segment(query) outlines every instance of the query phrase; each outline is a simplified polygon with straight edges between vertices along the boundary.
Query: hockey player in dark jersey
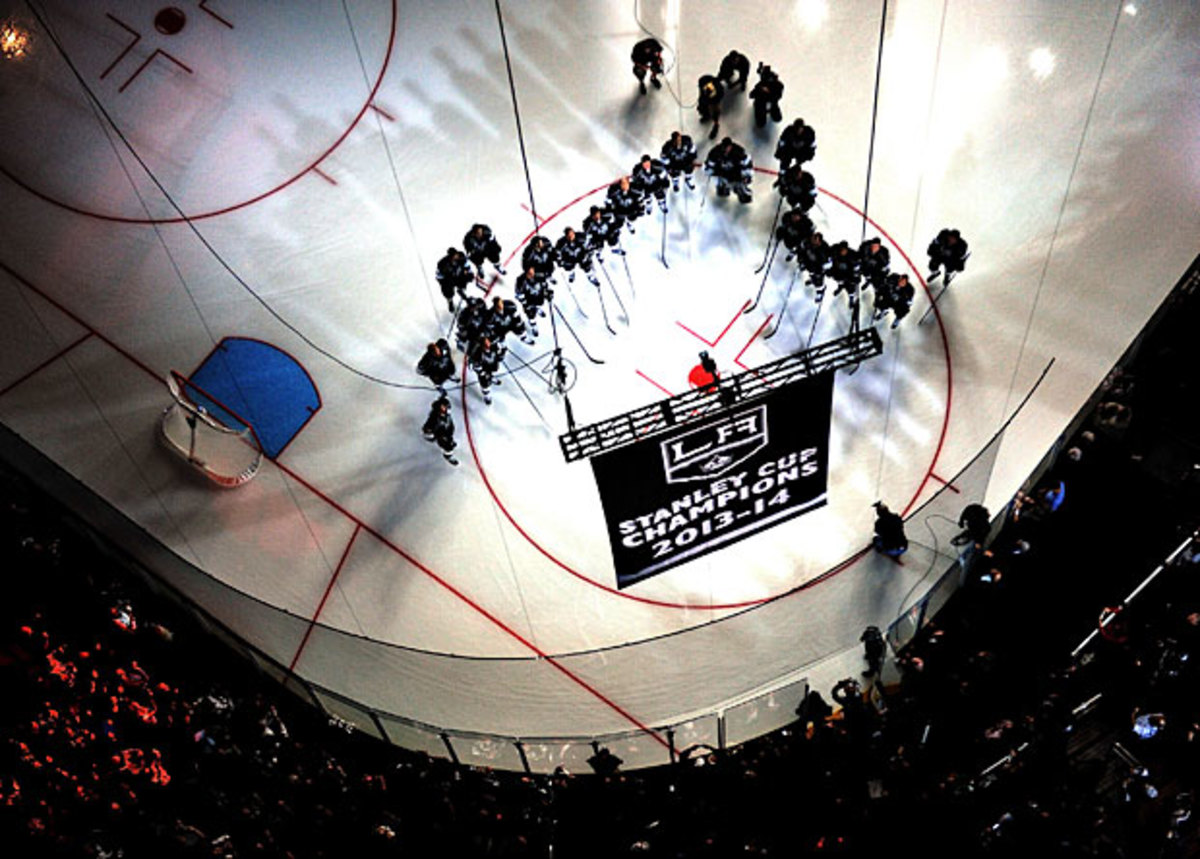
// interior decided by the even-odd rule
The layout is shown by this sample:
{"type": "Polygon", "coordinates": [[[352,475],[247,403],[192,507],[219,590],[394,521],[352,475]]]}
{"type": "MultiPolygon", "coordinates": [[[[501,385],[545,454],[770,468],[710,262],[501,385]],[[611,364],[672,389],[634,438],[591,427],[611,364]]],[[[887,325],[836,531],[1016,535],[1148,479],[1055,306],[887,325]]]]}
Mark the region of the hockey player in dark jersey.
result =
{"type": "Polygon", "coordinates": [[[875,290],[874,311],[873,319],[878,322],[889,309],[894,313],[894,319],[890,328],[896,328],[904,317],[910,312],[915,294],[915,289],[909,281],[908,275],[903,273],[889,273],[885,279],[882,286],[875,290]]]}
{"type": "Polygon", "coordinates": [[[447,253],[437,264],[435,277],[447,302],[449,311],[454,313],[454,296],[456,291],[461,298],[466,298],[465,288],[475,281],[475,273],[471,267],[465,254],[457,249],[452,247],[447,249],[447,253]]]}
{"type": "Polygon", "coordinates": [[[491,405],[490,388],[494,385],[500,385],[502,381],[494,376],[500,369],[501,362],[508,351],[503,344],[484,335],[477,341],[469,354],[470,366],[475,372],[480,384],[480,390],[486,403],[491,405]]]}
{"type": "Polygon", "coordinates": [[[452,380],[457,381],[454,363],[448,342],[444,339],[440,339],[434,343],[429,343],[426,352],[419,361],[416,368],[418,374],[427,378],[433,383],[440,393],[445,394],[444,386],[446,381],[452,380]]]}
{"type": "Polygon", "coordinates": [[[628,227],[631,234],[636,232],[633,222],[643,214],[643,206],[642,195],[634,189],[628,177],[623,176],[611,185],[606,192],[607,206],[619,223],[628,227]]]}
{"type": "Polygon", "coordinates": [[[713,125],[708,138],[714,140],[719,132],[721,108],[721,104],[724,96],[724,87],[718,79],[711,75],[702,75],[698,81],[698,96],[697,107],[701,122],[712,121],[713,125]]]}
{"type": "Polygon", "coordinates": [[[838,284],[835,295],[845,290],[851,297],[852,301],[856,299],[858,293],[859,277],[859,260],[858,255],[849,245],[847,241],[843,240],[833,245],[830,250],[830,275],[838,284]]]}
{"type": "Polygon", "coordinates": [[[705,170],[717,180],[717,192],[719,196],[728,196],[731,190],[735,193],[742,204],[748,204],[751,200],[752,162],[745,149],[727,137],[709,151],[705,164],[705,170]]]}
{"type": "Polygon", "coordinates": [[[890,265],[890,252],[881,242],[880,237],[873,237],[862,242],[858,251],[859,270],[866,286],[877,289],[881,286],[889,271],[890,265]]]}
{"type": "Polygon", "coordinates": [[[806,271],[808,282],[812,284],[816,290],[815,299],[818,303],[823,299],[825,288],[825,276],[829,267],[830,249],[821,232],[814,232],[809,238],[802,243],[798,255],[798,261],[802,268],[806,271]]]}
{"type": "Polygon", "coordinates": [[[679,131],[675,131],[663,145],[659,155],[671,178],[674,191],[678,191],[680,186],[681,175],[690,189],[696,188],[691,178],[696,165],[697,153],[696,147],[691,137],[683,134],[679,131]]]}
{"type": "Polygon", "coordinates": [[[664,47],[654,38],[647,38],[638,42],[633,48],[631,54],[631,60],[633,64],[633,72],[639,81],[639,87],[642,94],[647,94],[645,80],[648,73],[652,83],[657,88],[661,88],[662,84],[658,77],[664,73],[662,52],[664,47]]]}
{"type": "Polygon", "coordinates": [[[493,304],[489,311],[484,323],[483,329],[485,336],[494,342],[502,344],[506,336],[510,333],[517,335],[525,344],[532,345],[534,341],[514,302],[498,296],[493,299],[493,304]]]}
{"type": "Polygon", "coordinates": [[[556,245],[556,253],[559,264],[568,274],[568,282],[574,282],[576,266],[581,268],[590,282],[598,288],[600,284],[593,271],[592,256],[595,249],[590,245],[585,235],[578,233],[571,227],[567,227],[556,245]]]}
{"type": "MultiPolygon", "coordinates": [[[[545,316],[546,312],[542,305],[552,300],[554,293],[547,280],[539,277],[531,266],[517,278],[515,289],[516,298],[521,304],[526,316],[532,336],[537,338],[538,334],[536,320],[539,315],[545,316]]],[[[592,280],[598,286],[598,281],[592,280]]]]}
{"type": "Polygon", "coordinates": [[[927,281],[932,282],[941,274],[940,269],[945,269],[947,287],[957,274],[963,270],[969,253],[967,242],[962,239],[958,230],[946,228],[941,230],[930,244],[927,250],[930,260],[927,281]]]}
{"type": "Polygon", "coordinates": [[[782,243],[788,252],[786,260],[791,261],[800,252],[803,242],[809,238],[813,231],[813,225],[811,219],[798,209],[789,209],[782,217],[776,235],[777,240],[782,243]]]}
{"type": "Polygon", "coordinates": [[[730,50],[728,54],[723,58],[716,78],[731,92],[735,85],[744,91],[747,86],[750,69],[750,62],[748,58],[736,50],[730,50]]]}
{"type": "Polygon", "coordinates": [[[783,119],[779,103],[784,91],[784,86],[776,73],[767,65],[759,63],[757,70],[759,79],[748,95],[754,104],[755,121],[758,128],[764,128],[768,115],[773,121],[779,122],[783,119]]]}
{"type": "Polygon", "coordinates": [[[806,213],[812,208],[816,201],[817,189],[815,178],[798,164],[794,164],[788,169],[780,173],[774,184],[785,201],[792,207],[806,213]]]}
{"type": "Polygon", "coordinates": [[[816,139],[814,129],[805,123],[802,118],[798,118],[784,129],[777,144],[775,156],[780,162],[779,171],[784,172],[794,164],[803,164],[813,159],[816,151],[816,139]]]}
{"type": "Polygon", "coordinates": [[[478,297],[471,297],[466,299],[459,311],[456,323],[456,341],[459,350],[469,352],[470,347],[476,342],[482,332],[486,319],[487,309],[485,301],[478,297]]]}
{"type": "Polygon", "coordinates": [[[505,275],[505,271],[500,265],[500,259],[501,249],[490,228],[483,224],[475,224],[463,237],[463,246],[467,256],[478,270],[480,279],[483,279],[483,264],[485,260],[489,261],[500,275],[505,275]]]}
{"type": "Polygon", "coordinates": [[[614,254],[624,256],[625,252],[620,246],[620,233],[621,221],[607,207],[591,206],[588,217],[584,220],[583,229],[589,245],[595,255],[598,262],[603,263],[603,250],[606,244],[610,247],[614,254]]]}
{"type": "Polygon", "coordinates": [[[450,415],[451,405],[449,399],[443,394],[433,404],[421,431],[426,440],[437,444],[442,450],[444,459],[450,464],[455,466],[459,464],[452,452],[457,445],[454,438],[455,426],[450,415]]]}
{"type": "Polygon", "coordinates": [[[552,281],[557,261],[554,247],[549,239],[540,235],[536,235],[530,241],[525,248],[522,255],[522,271],[532,266],[540,276],[552,281]]]}
{"type": "Polygon", "coordinates": [[[654,159],[648,154],[643,154],[637,165],[633,167],[630,176],[631,189],[640,195],[644,203],[644,214],[650,214],[652,209],[651,197],[657,200],[660,209],[664,214],[667,210],[666,193],[671,183],[666,169],[662,163],[654,159]]]}

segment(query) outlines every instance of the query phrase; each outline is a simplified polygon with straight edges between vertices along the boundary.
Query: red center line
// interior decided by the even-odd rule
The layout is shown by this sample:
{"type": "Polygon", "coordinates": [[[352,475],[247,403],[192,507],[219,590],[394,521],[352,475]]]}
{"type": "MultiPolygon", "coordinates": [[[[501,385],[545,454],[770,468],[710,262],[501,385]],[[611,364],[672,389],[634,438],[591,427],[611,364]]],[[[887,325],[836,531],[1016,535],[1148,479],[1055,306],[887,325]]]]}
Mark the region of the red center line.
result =
{"type": "Polygon", "coordinates": [[[337,581],[353,546],[362,529],[361,525],[357,524],[332,575],[328,585],[321,599],[315,612],[310,620],[308,627],[287,669],[289,674],[293,673],[310,636],[337,581]]]}

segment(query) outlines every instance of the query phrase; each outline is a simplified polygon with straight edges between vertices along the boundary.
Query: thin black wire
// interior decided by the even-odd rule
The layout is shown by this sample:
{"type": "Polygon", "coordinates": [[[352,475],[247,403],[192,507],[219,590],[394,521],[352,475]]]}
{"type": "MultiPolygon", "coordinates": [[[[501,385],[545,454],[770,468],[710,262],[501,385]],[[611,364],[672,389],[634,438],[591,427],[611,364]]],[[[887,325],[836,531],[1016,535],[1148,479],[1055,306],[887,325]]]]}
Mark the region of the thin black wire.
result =
{"type": "Polygon", "coordinates": [[[534,223],[534,234],[539,233],[541,226],[541,221],[537,213],[522,125],[510,55],[502,13],[499,0],[494,0],[512,102],[521,157],[526,181],[531,213],[534,223]]]}
{"type": "Polygon", "coordinates": [[[881,79],[882,64],[888,5],[888,0],[883,0],[878,45],[877,63],[873,99],[869,149],[867,165],[861,236],[860,243],[865,240],[868,221],[869,205],[877,120],[881,79]]]}
{"type": "MultiPolygon", "coordinates": [[[[539,235],[542,224],[537,211],[522,124],[509,47],[507,42],[503,16],[499,0],[494,0],[494,2],[509,85],[520,152],[529,198],[529,206],[534,225],[534,234],[539,235]]],[[[561,350],[556,327],[553,323],[554,304],[553,297],[549,299],[552,335],[556,354],[561,356],[561,350]]]]}
{"type": "Polygon", "coordinates": [[[1123,3],[1119,0],[1115,4],[1115,15],[1102,62],[1097,77],[1069,176],[1063,194],[1053,233],[1045,255],[1034,297],[1014,366],[1005,403],[1006,409],[1012,394],[1046,279],[1050,262],[1054,252],[1063,222],[1066,208],[1071,196],[1071,190],[1080,163],[1084,145],[1094,113],[1100,89],[1111,53],[1117,30],[1123,14],[1123,3]]]}
{"type": "Polygon", "coordinates": [[[332,352],[320,346],[301,330],[282,316],[246,282],[207,239],[189,216],[185,213],[138,152],[88,85],[86,81],[31,0],[26,0],[26,4],[87,96],[105,119],[126,148],[180,219],[192,232],[204,247],[228,274],[277,321],[311,348],[347,371],[364,379],[380,385],[397,389],[427,391],[436,390],[432,385],[414,385],[386,379],[356,368],[332,352]]]}

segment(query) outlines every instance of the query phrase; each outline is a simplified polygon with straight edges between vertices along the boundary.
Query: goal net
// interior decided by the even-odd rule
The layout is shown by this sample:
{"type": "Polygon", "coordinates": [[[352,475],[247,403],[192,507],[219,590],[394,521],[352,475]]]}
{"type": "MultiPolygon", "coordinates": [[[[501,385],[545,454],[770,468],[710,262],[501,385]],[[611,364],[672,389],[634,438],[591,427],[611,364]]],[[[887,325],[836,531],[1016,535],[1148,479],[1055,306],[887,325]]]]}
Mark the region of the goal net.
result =
{"type": "Polygon", "coordinates": [[[172,372],[166,379],[173,401],[163,412],[160,423],[160,437],[166,447],[211,481],[223,487],[237,487],[251,480],[258,471],[263,457],[262,451],[251,425],[198,389],[179,374],[172,372]]]}

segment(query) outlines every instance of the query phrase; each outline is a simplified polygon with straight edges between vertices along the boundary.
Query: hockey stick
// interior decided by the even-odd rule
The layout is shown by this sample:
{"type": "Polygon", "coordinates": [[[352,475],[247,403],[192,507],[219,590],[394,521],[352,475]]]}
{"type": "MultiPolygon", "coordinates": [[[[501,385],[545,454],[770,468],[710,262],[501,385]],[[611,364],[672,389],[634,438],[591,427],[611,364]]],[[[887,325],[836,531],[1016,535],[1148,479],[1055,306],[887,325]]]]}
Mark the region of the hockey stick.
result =
{"type": "Polygon", "coordinates": [[[701,201],[697,214],[695,225],[698,225],[703,216],[704,211],[712,178],[712,174],[706,171],[706,178],[702,192],[701,201]]]}
{"type": "Polygon", "coordinates": [[[789,303],[790,295],[798,276],[800,269],[798,265],[793,273],[786,291],[785,296],[778,315],[778,320],[773,330],[769,333],[764,335],[764,340],[769,339],[777,333],[789,308],[789,303]]]}
{"type": "MultiPolygon", "coordinates": [[[[859,310],[860,312],[860,288],[856,288],[855,292],[849,296],[851,305],[851,322],[848,334],[851,335],[858,333],[860,329],[859,310]]],[[[845,375],[852,375],[861,367],[861,362],[855,362],[845,375]]]]}
{"type": "Polygon", "coordinates": [[[817,311],[814,315],[813,321],[810,327],[810,332],[806,344],[806,349],[810,348],[815,334],[815,330],[823,307],[824,294],[824,284],[817,289],[821,290],[818,302],[817,311]]]}
{"type": "Polygon", "coordinates": [[[583,352],[586,358],[591,362],[595,364],[606,364],[604,360],[598,359],[591,355],[569,322],[556,305],[552,305],[552,310],[557,313],[559,317],[583,352]]]}
{"type": "Polygon", "coordinates": [[[923,324],[932,312],[937,303],[945,292],[947,291],[949,284],[944,284],[941,289],[933,299],[930,305],[920,319],[918,325],[923,324]]]}
{"type": "Polygon", "coordinates": [[[660,253],[660,259],[665,268],[670,268],[665,255],[667,228],[667,211],[664,207],[662,210],[662,231],[660,253]]]}
{"type": "MultiPolygon", "coordinates": [[[[509,369],[508,374],[511,379],[518,387],[537,415],[540,421],[548,428],[550,428],[543,415],[534,402],[525,388],[521,383],[518,377],[509,369]]],[[[505,367],[508,367],[507,363],[502,361],[505,367]]]]}
{"type": "Polygon", "coordinates": [[[631,290],[631,295],[636,296],[636,292],[630,271],[626,254],[620,254],[622,261],[631,290]]]}
{"type": "Polygon", "coordinates": [[[631,320],[627,310],[615,287],[614,282],[604,266],[601,266],[602,272],[625,318],[627,323],[631,320]]]}
{"type": "Polygon", "coordinates": [[[589,319],[588,315],[583,308],[577,297],[576,297],[572,288],[572,283],[568,282],[566,291],[570,294],[580,314],[585,319],[589,319]]]}
{"type": "Polygon", "coordinates": [[[779,243],[776,241],[770,243],[769,247],[770,251],[770,260],[766,264],[761,283],[754,301],[743,310],[743,313],[748,313],[754,310],[761,299],[766,283],[769,277],[770,271],[779,243]]]}
{"type": "Polygon", "coordinates": [[[601,288],[597,285],[597,294],[602,312],[602,316],[605,326],[609,331],[611,333],[615,335],[617,332],[612,328],[607,315],[606,307],[601,288]]]}
{"type": "Polygon", "coordinates": [[[782,195],[780,195],[777,207],[768,236],[768,242],[764,252],[764,256],[763,260],[753,272],[757,274],[762,271],[764,267],[768,266],[768,257],[772,250],[772,247],[778,243],[776,239],[776,230],[781,213],[782,207],[784,201],[782,195]]]}

